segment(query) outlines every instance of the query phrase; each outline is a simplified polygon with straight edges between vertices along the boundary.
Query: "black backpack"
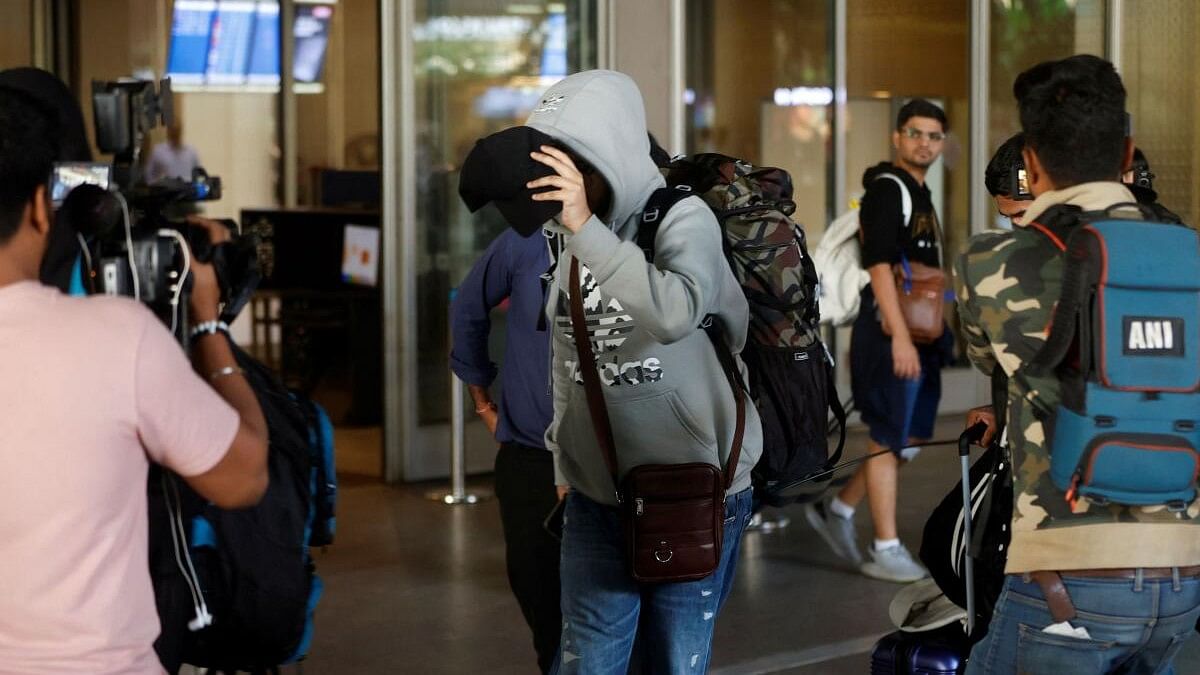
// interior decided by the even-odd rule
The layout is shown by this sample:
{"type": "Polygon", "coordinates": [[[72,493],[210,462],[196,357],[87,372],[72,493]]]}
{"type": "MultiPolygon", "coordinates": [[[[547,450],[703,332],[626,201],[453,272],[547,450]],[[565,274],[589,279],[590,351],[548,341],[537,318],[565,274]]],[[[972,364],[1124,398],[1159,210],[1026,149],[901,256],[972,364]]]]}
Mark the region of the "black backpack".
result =
{"type": "Polygon", "coordinates": [[[168,670],[175,673],[182,662],[219,671],[263,672],[305,657],[312,635],[312,616],[323,589],[309,547],[332,544],[336,482],[333,466],[331,427],[321,407],[285,387],[269,369],[233,345],[234,353],[259,401],[271,437],[268,456],[269,486],[260,504],[248,509],[224,510],[205,501],[175,475],[157,468],[150,481],[151,535],[151,563],[163,632],[154,647],[168,670]]]}
{"type": "Polygon", "coordinates": [[[971,641],[976,641],[985,635],[1004,582],[1013,506],[1013,489],[1011,460],[1006,449],[994,443],[970,468],[972,523],[972,541],[966,542],[963,533],[963,498],[960,480],[932,512],[926,523],[919,553],[920,559],[946,597],[960,607],[966,608],[965,561],[967,554],[973,558],[976,599],[975,631],[971,641]]]}
{"type": "Polygon", "coordinates": [[[775,168],[758,168],[744,161],[711,152],[673,160],[661,169],[669,185],[652,194],[643,213],[636,241],[652,263],[658,226],[672,206],[688,196],[699,196],[713,211],[721,227],[725,256],[750,305],[749,337],[741,355],[749,374],[749,388],[763,424],[763,453],[752,474],[756,496],[766,504],[777,506],[818,499],[834,476],[831,470],[840,460],[845,440],[845,416],[834,386],[832,360],[820,338],[816,271],[801,227],[793,221],[792,181],[786,171],[775,168]],[[828,445],[830,410],[840,426],[840,440],[831,456],[828,445]]]}
{"type": "Polygon", "coordinates": [[[967,554],[972,557],[976,604],[976,614],[971,642],[976,642],[986,635],[990,621],[1004,583],[1008,549],[1010,543],[1014,493],[1012,462],[1008,449],[1000,444],[1007,413],[1007,377],[998,366],[991,380],[993,407],[999,427],[992,443],[970,468],[969,479],[971,489],[972,541],[966,541],[963,531],[963,496],[961,479],[933,511],[925,524],[919,557],[942,592],[958,606],[966,608],[965,562],[967,554]]]}

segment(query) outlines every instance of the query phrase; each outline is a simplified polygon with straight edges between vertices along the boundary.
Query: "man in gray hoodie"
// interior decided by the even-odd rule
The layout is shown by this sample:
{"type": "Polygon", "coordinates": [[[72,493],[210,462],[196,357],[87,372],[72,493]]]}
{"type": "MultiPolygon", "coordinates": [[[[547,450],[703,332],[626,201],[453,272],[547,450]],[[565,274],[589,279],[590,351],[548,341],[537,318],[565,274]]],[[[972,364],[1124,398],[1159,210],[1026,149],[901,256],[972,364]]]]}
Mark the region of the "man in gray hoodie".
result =
{"type": "Polygon", "coordinates": [[[551,326],[554,417],[545,438],[554,456],[557,483],[569,487],[561,562],[563,625],[560,673],[625,673],[640,616],[647,663],[653,672],[703,672],[707,665],[715,617],[731,586],[742,531],[750,516],[750,472],[761,454],[761,426],[753,405],[747,405],[743,450],[727,497],[723,553],[717,572],[700,581],[649,585],[635,582],[626,569],[614,486],[591,420],[571,332],[568,273],[573,258],[580,262],[580,290],[612,430],[621,475],[638,465],[706,462],[725,467],[735,435],[736,401],[713,345],[700,326],[706,317],[717,317],[731,352],[740,353],[746,338],[749,307],[723,255],[721,230],[709,208],[698,198],[686,197],[661,218],[652,264],[634,241],[647,199],[666,183],[650,158],[643,101],[634,81],[621,73],[593,70],[568,77],[549,90],[526,124],[554,139],[560,147],[546,146],[531,155],[556,173],[530,182],[536,201],[561,201],[563,209],[547,226],[554,261],[547,306],[551,326]]]}

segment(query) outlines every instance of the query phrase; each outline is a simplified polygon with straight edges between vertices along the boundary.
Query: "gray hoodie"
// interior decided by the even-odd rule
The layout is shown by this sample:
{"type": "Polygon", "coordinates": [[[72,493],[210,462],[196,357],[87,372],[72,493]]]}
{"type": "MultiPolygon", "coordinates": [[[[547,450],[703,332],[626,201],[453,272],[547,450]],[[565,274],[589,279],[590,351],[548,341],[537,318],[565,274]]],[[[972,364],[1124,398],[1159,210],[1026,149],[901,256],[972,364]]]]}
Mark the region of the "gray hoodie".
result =
{"type": "MultiPolygon", "coordinates": [[[[555,416],[546,433],[547,447],[554,453],[557,483],[568,484],[599,503],[616,504],[615,490],[594,432],[572,336],[567,292],[571,257],[579,258],[585,311],[610,418],[621,474],[638,465],[707,462],[724,467],[731,448],[736,416],[733,394],[711,343],[699,325],[708,314],[720,317],[731,352],[740,353],[747,336],[748,305],[723,255],[720,228],[704,201],[690,196],[673,207],[659,226],[653,265],[634,242],[644,205],[653,192],[666,184],[650,158],[643,100],[635,83],[626,75],[611,71],[590,71],[570,76],[549,89],[526,123],[562,142],[598,169],[613,190],[611,209],[604,219],[594,214],[575,236],[554,221],[545,226],[565,248],[551,252],[557,259],[547,306],[552,328],[552,377],[555,416]]],[[[730,494],[750,487],[750,472],[761,454],[761,425],[753,403],[748,400],[742,453],[730,494]]]]}

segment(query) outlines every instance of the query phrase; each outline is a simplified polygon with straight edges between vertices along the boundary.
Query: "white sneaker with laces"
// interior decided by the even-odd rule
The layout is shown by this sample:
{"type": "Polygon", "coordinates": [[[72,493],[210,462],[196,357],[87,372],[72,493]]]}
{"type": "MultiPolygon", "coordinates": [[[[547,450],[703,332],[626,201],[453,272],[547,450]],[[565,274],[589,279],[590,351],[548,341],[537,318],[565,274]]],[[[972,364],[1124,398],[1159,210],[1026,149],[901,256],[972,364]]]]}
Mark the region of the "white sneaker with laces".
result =
{"type": "Polygon", "coordinates": [[[863,574],[870,577],[882,580],[899,583],[909,583],[917,581],[927,576],[928,571],[915,560],[905,546],[901,544],[879,550],[871,549],[870,554],[872,561],[863,563],[860,569],[863,574]]]}
{"type": "Polygon", "coordinates": [[[857,533],[852,519],[839,517],[829,509],[829,499],[805,506],[805,515],[808,522],[837,555],[858,567],[863,564],[863,558],[857,544],[857,533]]]}

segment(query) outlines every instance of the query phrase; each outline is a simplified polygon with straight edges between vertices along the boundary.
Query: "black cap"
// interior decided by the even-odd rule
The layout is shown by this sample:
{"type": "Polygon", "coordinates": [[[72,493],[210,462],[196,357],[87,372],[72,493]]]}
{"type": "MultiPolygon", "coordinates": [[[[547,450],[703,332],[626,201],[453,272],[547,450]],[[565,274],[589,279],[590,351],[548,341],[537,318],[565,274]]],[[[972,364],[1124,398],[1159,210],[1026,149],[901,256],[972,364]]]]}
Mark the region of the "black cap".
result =
{"type": "Polygon", "coordinates": [[[528,126],[518,126],[501,131],[479,140],[463,163],[460,175],[459,194],[471,212],[476,212],[490,202],[494,203],[511,227],[523,236],[529,236],[563,209],[560,201],[533,201],[532,194],[554,188],[529,189],[525,186],[529,181],[556,173],[551,168],[531,158],[529,153],[540,150],[541,145],[555,145],[554,138],[528,126]]]}

